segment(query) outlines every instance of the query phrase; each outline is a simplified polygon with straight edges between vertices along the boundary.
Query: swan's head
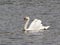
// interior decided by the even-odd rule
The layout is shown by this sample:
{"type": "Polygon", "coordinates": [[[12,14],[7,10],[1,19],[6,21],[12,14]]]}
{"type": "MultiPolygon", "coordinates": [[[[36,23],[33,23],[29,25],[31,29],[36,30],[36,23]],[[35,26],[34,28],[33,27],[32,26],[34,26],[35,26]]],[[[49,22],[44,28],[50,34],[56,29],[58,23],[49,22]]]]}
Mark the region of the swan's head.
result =
{"type": "Polygon", "coordinates": [[[26,21],[30,19],[27,15],[24,19],[25,21],[26,19],[26,21]]]}

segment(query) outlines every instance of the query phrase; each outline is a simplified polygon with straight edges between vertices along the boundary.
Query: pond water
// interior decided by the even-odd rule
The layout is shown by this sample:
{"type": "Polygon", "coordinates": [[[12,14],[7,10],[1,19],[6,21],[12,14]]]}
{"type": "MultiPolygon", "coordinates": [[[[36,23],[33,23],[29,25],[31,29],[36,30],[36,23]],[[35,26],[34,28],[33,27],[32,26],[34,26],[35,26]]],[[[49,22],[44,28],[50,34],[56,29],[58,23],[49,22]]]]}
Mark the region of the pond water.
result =
{"type": "Polygon", "coordinates": [[[60,0],[0,0],[0,45],[60,45],[60,0]],[[31,19],[30,23],[29,23],[30,25],[31,21],[35,19],[35,18],[40,19],[42,20],[42,24],[47,26],[47,25],[51,27],[49,28],[47,32],[47,30],[43,32],[41,32],[38,34],[39,33],[35,34],[26,34],[22,32],[22,31],[24,24],[25,24],[23,19],[25,16],[29,16],[31,19]]]}

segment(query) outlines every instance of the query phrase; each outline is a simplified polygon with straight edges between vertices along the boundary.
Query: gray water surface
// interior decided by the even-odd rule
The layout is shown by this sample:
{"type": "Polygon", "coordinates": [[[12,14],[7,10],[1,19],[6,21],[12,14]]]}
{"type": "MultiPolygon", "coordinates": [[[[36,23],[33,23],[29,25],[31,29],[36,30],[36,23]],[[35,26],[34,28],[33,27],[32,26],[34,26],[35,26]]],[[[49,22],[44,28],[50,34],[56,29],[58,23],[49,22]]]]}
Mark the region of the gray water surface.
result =
{"type": "Polygon", "coordinates": [[[60,45],[60,0],[0,0],[0,45],[60,45]],[[30,22],[36,18],[41,19],[43,24],[43,25],[50,26],[50,27],[48,30],[50,31],[40,32],[40,34],[32,35],[34,34],[28,35],[23,33],[22,31],[24,24],[25,24],[23,19],[25,16],[29,16],[31,19],[31,21],[30,22]]]}

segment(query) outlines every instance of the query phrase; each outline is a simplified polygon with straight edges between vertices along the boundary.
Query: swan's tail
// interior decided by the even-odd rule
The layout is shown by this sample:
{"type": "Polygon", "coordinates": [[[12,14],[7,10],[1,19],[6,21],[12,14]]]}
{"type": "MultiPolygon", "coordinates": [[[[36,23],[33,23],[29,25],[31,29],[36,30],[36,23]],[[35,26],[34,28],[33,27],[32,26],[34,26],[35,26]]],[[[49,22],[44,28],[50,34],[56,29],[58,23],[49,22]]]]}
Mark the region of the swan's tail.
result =
{"type": "Polygon", "coordinates": [[[47,29],[51,26],[45,26],[44,29],[47,29]]]}

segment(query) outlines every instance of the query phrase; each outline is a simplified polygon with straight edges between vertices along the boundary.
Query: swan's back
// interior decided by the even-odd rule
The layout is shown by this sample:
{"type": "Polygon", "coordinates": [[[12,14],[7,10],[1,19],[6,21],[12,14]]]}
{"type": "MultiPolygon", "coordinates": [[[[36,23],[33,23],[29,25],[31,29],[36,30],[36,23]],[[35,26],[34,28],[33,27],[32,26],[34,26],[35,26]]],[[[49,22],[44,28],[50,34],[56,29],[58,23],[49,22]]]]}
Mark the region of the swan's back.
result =
{"type": "Polygon", "coordinates": [[[41,21],[41,20],[36,19],[34,20],[33,20],[28,29],[31,30],[40,30],[40,26],[42,26],[41,21]]]}

